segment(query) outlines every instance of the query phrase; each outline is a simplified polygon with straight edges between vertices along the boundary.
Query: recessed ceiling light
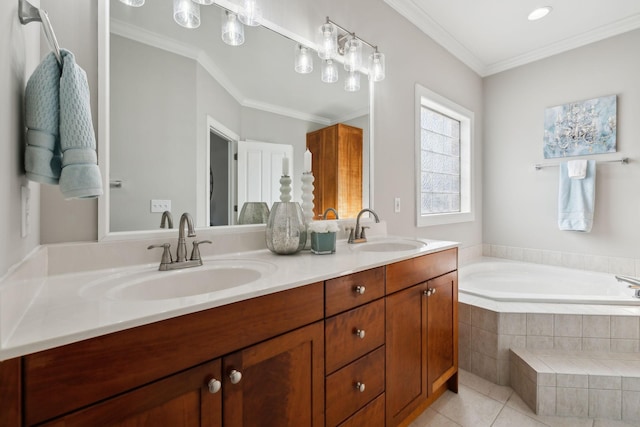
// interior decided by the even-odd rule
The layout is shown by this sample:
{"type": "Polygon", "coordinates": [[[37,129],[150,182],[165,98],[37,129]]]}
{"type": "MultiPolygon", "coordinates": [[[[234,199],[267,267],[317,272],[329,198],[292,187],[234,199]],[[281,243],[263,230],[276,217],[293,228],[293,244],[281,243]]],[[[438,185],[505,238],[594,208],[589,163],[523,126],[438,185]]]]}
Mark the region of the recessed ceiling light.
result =
{"type": "Polygon", "coordinates": [[[534,10],[528,15],[528,20],[533,21],[538,20],[546,16],[551,12],[552,8],[553,7],[547,6],[543,7],[541,7],[534,10]]]}

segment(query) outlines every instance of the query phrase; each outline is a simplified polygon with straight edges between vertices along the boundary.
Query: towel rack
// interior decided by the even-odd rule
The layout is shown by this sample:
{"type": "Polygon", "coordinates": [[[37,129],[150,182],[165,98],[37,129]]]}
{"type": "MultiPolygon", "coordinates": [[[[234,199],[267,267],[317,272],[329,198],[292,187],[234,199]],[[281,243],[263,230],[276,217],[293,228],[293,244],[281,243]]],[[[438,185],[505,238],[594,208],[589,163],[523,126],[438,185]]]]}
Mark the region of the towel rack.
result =
{"type": "MultiPolygon", "coordinates": [[[[624,158],[612,160],[604,160],[598,162],[605,163],[615,163],[628,164],[630,159],[628,157],[624,157],[624,158]]],[[[536,164],[535,167],[536,170],[541,170],[539,169],[550,167],[558,167],[560,163],[554,163],[552,164],[536,164]]]]}
{"type": "Polygon", "coordinates": [[[25,25],[31,22],[41,22],[47,40],[56,58],[59,65],[62,66],[62,60],[59,45],[49,19],[46,11],[35,7],[26,0],[19,0],[19,8],[18,13],[21,24],[25,25]]]}

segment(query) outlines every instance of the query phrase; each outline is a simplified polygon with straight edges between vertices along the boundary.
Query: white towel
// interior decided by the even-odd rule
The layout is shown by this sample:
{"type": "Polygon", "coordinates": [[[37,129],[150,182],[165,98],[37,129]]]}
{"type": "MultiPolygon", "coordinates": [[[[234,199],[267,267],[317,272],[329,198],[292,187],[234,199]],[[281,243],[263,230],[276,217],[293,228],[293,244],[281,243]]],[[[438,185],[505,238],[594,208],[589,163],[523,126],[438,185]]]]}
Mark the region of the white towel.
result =
{"type": "Polygon", "coordinates": [[[586,175],[587,169],[587,160],[572,160],[567,162],[568,176],[573,179],[584,179],[586,175]]]}
{"type": "Polygon", "coordinates": [[[569,177],[567,162],[560,164],[559,183],[558,214],[558,224],[560,230],[590,232],[593,224],[593,218],[595,202],[595,190],[596,164],[594,160],[587,161],[586,176],[582,179],[573,179],[569,177]]]}

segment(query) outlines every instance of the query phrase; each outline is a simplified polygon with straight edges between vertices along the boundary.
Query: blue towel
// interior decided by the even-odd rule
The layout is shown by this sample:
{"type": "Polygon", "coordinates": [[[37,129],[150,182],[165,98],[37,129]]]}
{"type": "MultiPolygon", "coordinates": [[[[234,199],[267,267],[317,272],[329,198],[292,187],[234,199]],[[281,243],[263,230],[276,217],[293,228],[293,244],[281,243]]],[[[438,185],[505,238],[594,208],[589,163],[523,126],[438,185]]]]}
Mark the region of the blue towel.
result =
{"type": "Polygon", "coordinates": [[[567,164],[566,162],[560,164],[559,178],[558,219],[559,230],[590,232],[592,227],[595,202],[595,190],[596,164],[595,160],[589,160],[587,164],[586,176],[582,179],[572,178],[569,177],[567,164]]]}
{"type": "Polygon", "coordinates": [[[66,199],[81,198],[94,198],[103,194],[101,174],[97,164],[96,144],[91,115],[89,87],[84,70],[78,66],[72,53],[62,48],[63,67],[60,82],[60,144],[62,151],[62,168],[59,182],[61,191],[66,199]]]}
{"type": "Polygon", "coordinates": [[[25,90],[25,120],[27,128],[25,156],[25,167],[27,178],[37,182],[60,185],[61,191],[66,199],[79,198],[93,198],[103,194],[101,173],[97,165],[96,145],[90,106],[89,90],[86,74],[76,63],[72,53],[62,48],[61,55],[63,59],[62,72],[53,53],[48,54],[30,77],[25,90]]]}
{"type": "Polygon", "coordinates": [[[59,86],[61,71],[54,54],[50,52],[38,66],[28,80],[25,90],[25,122],[27,129],[26,135],[25,162],[26,177],[33,181],[49,184],[58,184],[61,168],[61,155],[59,131],[59,86]]]}

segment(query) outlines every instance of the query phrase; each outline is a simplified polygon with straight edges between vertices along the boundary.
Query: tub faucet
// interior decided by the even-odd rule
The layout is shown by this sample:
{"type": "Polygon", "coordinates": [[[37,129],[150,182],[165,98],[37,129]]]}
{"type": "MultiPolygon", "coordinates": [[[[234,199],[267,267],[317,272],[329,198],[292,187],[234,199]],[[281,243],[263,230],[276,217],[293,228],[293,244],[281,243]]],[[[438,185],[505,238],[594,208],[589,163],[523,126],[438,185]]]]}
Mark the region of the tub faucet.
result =
{"type": "Polygon", "coordinates": [[[635,291],[634,295],[636,298],[640,298],[640,279],[631,277],[629,276],[616,275],[613,277],[615,277],[617,281],[622,282],[628,283],[628,288],[633,289],[635,291]]]}
{"type": "Polygon", "coordinates": [[[167,210],[165,210],[162,214],[160,228],[165,228],[165,222],[167,227],[167,228],[172,229],[173,227],[173,220],[171,212],[167,210]]]}
{"type": "Polygon", "coordinates": [[[369,227],[360,227],[360,218],[363,213],[368,212],[373,214],[376,223],[380,222],[378,215],[372,209],[366,208],[360,211],[357,216],[356,221],[355,229],[351,229],[349,238],[347,243],[363,243],[367,241],[365,233],[365,229],[369,227]]]}
{"type": "Polygon", "coordinates": [[[338,213],[337,212],[335,208],[330,207],[326,209],[323,214],[322,219],[325,220],[327,219],[327,215],[329,212],[333,212],[334,215],[336,220],[339,219],[338,213]]]}
{"type": "Polygon", "coordinates": [[[159,270],[163,271],[180,269],[185,268],[203,265],[200,253],[199,245],[203,243],[213,243],[209,240],[202,241],[194,240],[190,259],[187,260],[187,251],[185,235],[184,236],[185,225],[187,228],[187,237],[195,237],[196,235],[191,215],[185,212],[181,216],[179,224],[179,230],[178,246],[176,256],[176,261],[173,261],[170,250],[170,244],[166,243],[155,245],[151,245],[146,249],[159,248],[163,248],[163,252],[159,270]]]}

